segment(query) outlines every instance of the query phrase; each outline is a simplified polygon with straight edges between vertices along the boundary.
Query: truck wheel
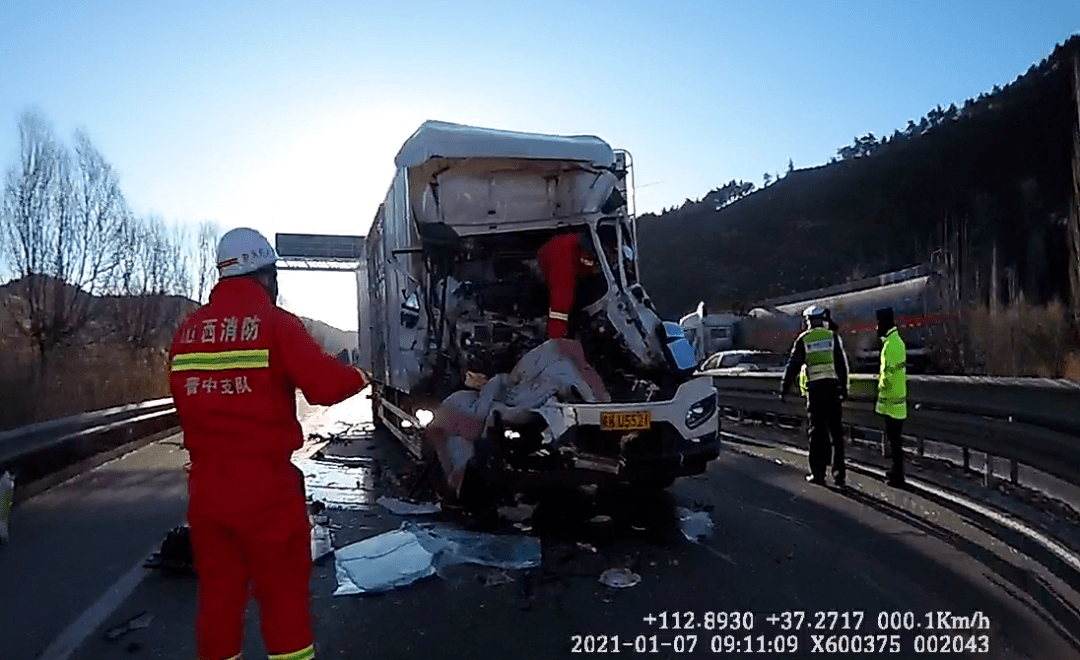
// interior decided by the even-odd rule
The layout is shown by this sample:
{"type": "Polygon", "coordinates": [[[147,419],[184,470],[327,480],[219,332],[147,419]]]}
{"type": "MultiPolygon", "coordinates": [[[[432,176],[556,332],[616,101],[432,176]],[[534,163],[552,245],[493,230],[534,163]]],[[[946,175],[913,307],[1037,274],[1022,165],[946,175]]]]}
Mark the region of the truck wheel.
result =
{"type": "Polygon", "coordinates": [[[447,480],[441,464],[435,451],[425,442],[422,449],[424,472],[431,488],[439,499],[448,505],[458,505],[458,497],[450,487],[447,480]]]}

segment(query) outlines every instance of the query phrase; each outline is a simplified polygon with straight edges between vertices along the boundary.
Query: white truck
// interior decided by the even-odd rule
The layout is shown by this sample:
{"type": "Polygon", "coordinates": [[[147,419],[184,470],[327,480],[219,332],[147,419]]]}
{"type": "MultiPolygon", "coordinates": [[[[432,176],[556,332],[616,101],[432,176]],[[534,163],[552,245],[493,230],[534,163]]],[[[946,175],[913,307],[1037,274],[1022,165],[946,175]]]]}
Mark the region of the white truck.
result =
{"type": "Polygon", "coordinates": [[[603,274],[594,298],[585,301],[581,334],[585,355],[611,393],[611,403],[557,402],[554,425],[550,407],[530,425],[497,429],[500,477],[512,483],[566,481],[601,483],[610,480],[663,489],[679,476],[702,473],[719,452],[719,418],[712,380],[691,377],[696,361],[678,323],[661,321],[638,279],[635,219],[630,209],[632,192],[629,155],[592,136],[568,137],[485,129],[429,120],[406,141],[395,158],[396,173],[365,240],[357,277],[359,301],[359,366],[372,376],[374,420],[391,432],[416,456],[432,458],[422,430],[445,397],[470,385],[469,380],[509,372],[523,355],[545,341],[549,294],[537,262],[538,249],[557,232],[587,231],[599,247],[597,260],[603,274]]]}

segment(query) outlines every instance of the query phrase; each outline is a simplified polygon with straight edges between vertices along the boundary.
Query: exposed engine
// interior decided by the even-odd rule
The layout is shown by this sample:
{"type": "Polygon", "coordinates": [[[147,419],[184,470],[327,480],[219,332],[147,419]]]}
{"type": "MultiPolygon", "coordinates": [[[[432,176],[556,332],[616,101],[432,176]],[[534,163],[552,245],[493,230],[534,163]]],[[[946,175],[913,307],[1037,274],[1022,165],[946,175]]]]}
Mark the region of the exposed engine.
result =
{"type": "Polygon", "coordinates": [[[445,318],[448,332],[444,336],[444,344],[456,358],[452,361],[461,368],[460,378],[464,381],[467,371],[488,376],[510,371],[527,351],[542,343],[546,330],[547,293],[542,280],[538,276],[534,263],[517,259],[479,259],[461,263],[454,273],[462,279],[451,276],[436,286],[438,302],[442,300],[442,289],[446,287],[445,318]]]}
{"type": "MultiPolygon", "coordinates": [[[[501,241],[460,245],[452,264],[442,271],[452,274],[437,281],[432,289],[433,317],[444,320],[436,326],[443,353],[447,358],[445,375],[451,384],[467,384],[471,373],[487,377],[511,371],[524,354],[546,340],[548,291],[536,259],[536,251],[543,238],[528,240],[504,235],[501,241]]],[[[590,364],[599,372],[615,401],[649,401],[671,395],[688,373],[673,370],[667,359],[641,364],[641,345],[636,352],[628,343],[628,332],[637,333],[632,315],[625,315],[622,329],[613,324],[611,305],[622,311],[637,302],[627,292],[614,292],[617,298],[609,300],[607,284],[602,273],[579,281],[575,305],[579,311],[571,314],[571,330],[581,342],[590,364]]],[[[639,332],[663,332],[658,320],[656,329],[642,327],[639,332]]],[[[669,341],[661,336],[658,346],[669,341]]]]}

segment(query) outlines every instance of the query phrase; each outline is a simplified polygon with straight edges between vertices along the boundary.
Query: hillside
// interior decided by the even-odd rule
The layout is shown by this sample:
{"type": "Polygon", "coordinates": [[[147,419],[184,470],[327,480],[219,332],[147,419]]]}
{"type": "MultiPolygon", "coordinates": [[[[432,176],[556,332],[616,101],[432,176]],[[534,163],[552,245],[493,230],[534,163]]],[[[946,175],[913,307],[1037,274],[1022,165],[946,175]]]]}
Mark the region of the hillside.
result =
{"type": "Polygon", "coordinates": [[[927,261],[945,254],[963,269],[968,300],[985,302],[993,289],[1002,299],[1022,296],[1030,302],[1067,301],[1076,294],[1070,287],[1069,221],[1075,205],[1071,165],[1078,106],[1073,87],[1073,59],[1080,50],[1080,36],[1075,36],[1013,83],[970,101],[963,108],[933,109],[923,120],[880,140],[869,135],[840,150],[841,160],[820,167],[792,171],[775,183],[721,207],[711,197],[663,213],[642,215],[639,226],[643,280],[661,311],[667,318],[676,318],[704,300],[714,309],[834,284],[927,261]],[[999,278],[991,285],[991,272],[999,278]]]}
{"type": "Polygon", "coordinates": [[[358,333],[354,331],[344,331],[323,322],[307,318],[301,317],[306,327],[325,350],[333,355],[337,355],[340,351],[345,350],[351,352],[357,349],[358,343],[358,333]]]}
{"type": "MultiPolygon", "coordinates": [[[[168,350],[176,329],[184,318],[199,306],[194,301],[177,296],[126,297],[89,295],[75,288],[48,278],[10,283],[0,286],[0,388],[5,394],[0,400],[0,430],[39,421],[168,395],[168,350]],[[28,287],[45,286],[66,301],[78,303],[87,315],[87,322],[49,353],[50,358],[44,365],[39,362],[34,346],[25,333],[29,326],[29,304],[26,297],[28,287]]],[[[357,333],[342,331],[320,321],[301,318],[326,351],[336,356],[342,349],[355,350],[357,333]]]]}

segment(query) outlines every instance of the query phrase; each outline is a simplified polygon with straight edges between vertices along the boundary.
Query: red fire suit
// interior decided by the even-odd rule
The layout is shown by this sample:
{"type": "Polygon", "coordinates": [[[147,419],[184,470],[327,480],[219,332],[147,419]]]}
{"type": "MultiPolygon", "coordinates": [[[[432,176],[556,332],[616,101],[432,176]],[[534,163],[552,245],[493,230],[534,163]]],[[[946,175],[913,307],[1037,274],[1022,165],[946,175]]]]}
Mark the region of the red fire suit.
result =
{"type": "Polygon", "coordinates": [[[367,385],[361,372],[325,354],[297,317],[275,306],[264,288],[252,278],[225,278],[214,287],[208,304],[191,314],[178,330],[172,346],[170,384],[190,458],[188,522],[199,584],[196,621],[197,657],[201,660],[234,659],[242,650],[243,622],[250,586],[260,605],[262,635],[271,658],[307,660],[314,657],[309,595],[312,554],[302,474],[290,463],[291,453],[301,447],[304,439],[296,415],[295,390],[298,386],[310,403],[329,406],[356,394],[367,385]]]}
{"type": "Polygon", "coordinates": [[[579,277],[597,272],[596,260],[582,249],[578,233],[566,233],[555,236],[542,246],[538,252],[538,261],[545,278],[549,294],[549,307],[547,333],[549,339],[565,337],[568,332],[569,316],[573,308],[576,289],[579,277]]]}

